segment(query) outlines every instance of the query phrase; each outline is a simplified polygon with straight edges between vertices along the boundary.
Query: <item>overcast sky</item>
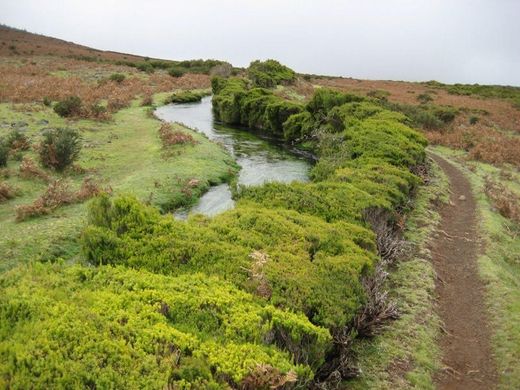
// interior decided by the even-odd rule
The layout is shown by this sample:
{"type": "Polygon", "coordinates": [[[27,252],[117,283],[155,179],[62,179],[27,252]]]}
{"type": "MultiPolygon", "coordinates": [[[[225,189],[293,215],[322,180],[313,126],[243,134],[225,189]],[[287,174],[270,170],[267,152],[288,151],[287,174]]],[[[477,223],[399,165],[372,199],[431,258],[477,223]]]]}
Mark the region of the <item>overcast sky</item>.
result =
{"type": "Polygon", "coordinates": [[[299,72],[344,76],[358,78],[421,81],[433,79],[450,83],[455,82],[520,85],[520,0],[230,0],[77,0],[57,1],[35,0],[0,0],[0,23],[72,41],[96,48],[170,59],[216,58],[226,60],[238,66],[245,66],[253,59],[276,58],[299,72]]]}

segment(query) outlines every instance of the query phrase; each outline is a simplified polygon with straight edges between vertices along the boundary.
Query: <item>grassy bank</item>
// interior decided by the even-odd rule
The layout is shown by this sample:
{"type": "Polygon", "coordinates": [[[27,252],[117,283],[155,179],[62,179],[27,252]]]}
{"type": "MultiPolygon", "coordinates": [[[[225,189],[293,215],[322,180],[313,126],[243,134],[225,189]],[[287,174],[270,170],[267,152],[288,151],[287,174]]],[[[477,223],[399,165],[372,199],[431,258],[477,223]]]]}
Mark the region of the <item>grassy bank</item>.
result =
{"type": "MultiPolygon", "coordinates": [[[[15,207],[21,205],[30,204],[46,190],[49,180],[56,179],[65,180],[68,187],[77,189],[85,177],[92,177],[104,188],[109,188],[115,193],[130,193],[142,200],[164,209],[170,209],[194,200],[193,194],[201,193],[211,184],[219,183],[231,177],[236,170],[236,166],[229,155],[222,148],[195,131],[175,125],[178,129],[191,134],[196,141],[194,145],[176,145],[168,151],[163,148],[158,133],[160,121],[149,115],[149,107],[142,107],[135,101],[130,107],[117,111],[112,120],[103,122],[87,120],[70,121],[56,115],[52,109],[41,104],[12,105],[0,104],[0,138],[13,130],[12,122],[19,126],[31,142],[31,149],[9,159],[7,167],[2,170],[2,181],[17,190],[17,196],[0,204],[0,221],[2,225],[2,234],[0,238],[0,251],[3,255],[0,269],[4,270],[21,262],[58,257],[73,259],[78,251],[77,236],[85,218],[86,210],[85,204],[78,204],[61,207],[52,214],[19,222],[15,221],[15,207]],[[80,130],[83,147],[77,165],[79,169],[58,173],[40,168],[50,179],[44,180],[36,177],[24,178],[20,175],[20,158],[29,157],[38,165],[38,156],[34,147],[40,141],[42,128],[72,127],[80,130]]],[[[157,96],[156,100],[161,101],[162,96],[157,96]]]]}
{"type": "Polygon", "coordinates": [[[450,150],[446,148],[436,147],[434,151],[462,169],[471,182],[474,195],[477,200],[480,238],[482,246],[478,264],[481,277],[485,281],[486,301],[493,333],[492,343],[499,375],[499,389],[520,388],[520,367],[517,363],[520,359],[520,242],[520,226],[514,217],[506,217],[504,202],[510,202],[510,207],[519,207],[520,191],[520,176],[515,168],[506,166],[498,167],[483,163],[467,160],[464,152],[450,150]],[[494,198],[489,189],[489,182],[500,184],[502,195],[500,199],[494,198]]]}
{"type": "Polygon", "coordinates": [[[413,208],[406,225],[405,237],[413,246],[412,257],[399,263],[389,276],[387,286],[391,296],[399,306],[400,318],[388,324],[382,333],[373,339],[362,339],[354,346],[362,373],[360,377],[350,383],[348,388],[357,389],[409,389],[413,388],[434,389],[432,377],[440,362],[440,352],[436,342],[439,328],[439,319],[435,312],[435,277],[428,244],[440,219],[436,207],[439,203],[446,202],[449,184],[446,177],[440,168],[432,162],[428,184],[421,187],[414,201],[413,208]]]}

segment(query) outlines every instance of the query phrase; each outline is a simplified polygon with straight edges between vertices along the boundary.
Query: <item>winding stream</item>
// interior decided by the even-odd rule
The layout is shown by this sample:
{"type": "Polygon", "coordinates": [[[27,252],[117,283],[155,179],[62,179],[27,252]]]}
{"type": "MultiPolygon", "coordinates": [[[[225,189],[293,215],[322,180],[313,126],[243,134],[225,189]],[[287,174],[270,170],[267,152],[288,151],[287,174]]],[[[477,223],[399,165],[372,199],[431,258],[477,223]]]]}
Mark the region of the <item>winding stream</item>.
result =
{"type": "MultiPolygon", "coordinates": [[[[299,181],[307,181],[310,164],[306,159],[289,151],[274,140],[265,139],[246,131],[214,123],[212,110],[211,97],[204,97],[200,103],[172,104],[160,107],[155,111],[156,117],[169,122],[178,122],[202,132],[211,140],[222,143],[233,156],[241,168],[238,179],[238,184],[249,185],[258,185],[270,181],[286,182],[299,181]]],[[[214,215],[234,207],[234,202],[232,198],[229,184],[222,184],[213,187],[201,197],[198,203],[188,210],[180,210],[175,215],[180,218],[186,218],[189,213],[201,213],[207,215],[214,215]]]]}

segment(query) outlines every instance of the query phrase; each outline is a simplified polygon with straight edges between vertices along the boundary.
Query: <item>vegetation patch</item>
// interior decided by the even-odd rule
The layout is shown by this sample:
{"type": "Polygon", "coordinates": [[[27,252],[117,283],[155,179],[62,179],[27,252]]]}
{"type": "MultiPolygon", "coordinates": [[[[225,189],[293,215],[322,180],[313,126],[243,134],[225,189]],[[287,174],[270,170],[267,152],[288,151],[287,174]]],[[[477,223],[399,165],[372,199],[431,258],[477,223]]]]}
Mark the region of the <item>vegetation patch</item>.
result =
{"type": "Polygon", "coordinates": [[[256,60],[251,63],[247,70],[248,76],[255,86],[265,88],[272,88],[280,84],[288,84],[294,82],[296,79],[296,72],[275,60],[269,59],[270,60],[262,61],[256,60]]]}
{"type": "Polygon", "coordinates": [[[200,102],[204,96],[208,96],[208,93],[204,91],[200,92],[194,91],[183,91],[174,93],[165,99],[164,104],[177,103],[191,103],[200,102]]]}

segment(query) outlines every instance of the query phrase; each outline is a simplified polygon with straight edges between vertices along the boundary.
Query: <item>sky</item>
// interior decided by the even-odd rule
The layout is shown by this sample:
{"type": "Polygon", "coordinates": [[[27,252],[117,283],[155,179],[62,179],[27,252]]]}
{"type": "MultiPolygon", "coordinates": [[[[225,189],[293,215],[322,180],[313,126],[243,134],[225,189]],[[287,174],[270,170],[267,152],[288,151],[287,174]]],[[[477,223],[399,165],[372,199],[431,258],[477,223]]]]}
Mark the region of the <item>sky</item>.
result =
{"type": "Polygon", "coordinates": [[[419,81],[436,80],[448,83],[467,83],[520,85],[520,0],[237,0],[35,0],[0,0],[0,23],[59,38],[100,49],[118,51],[152,57],[170,59],[212,58],[226,60],[237,66],[247,66],[252,60],[274,58],[299,72],[371,79],[419,81]]]}

